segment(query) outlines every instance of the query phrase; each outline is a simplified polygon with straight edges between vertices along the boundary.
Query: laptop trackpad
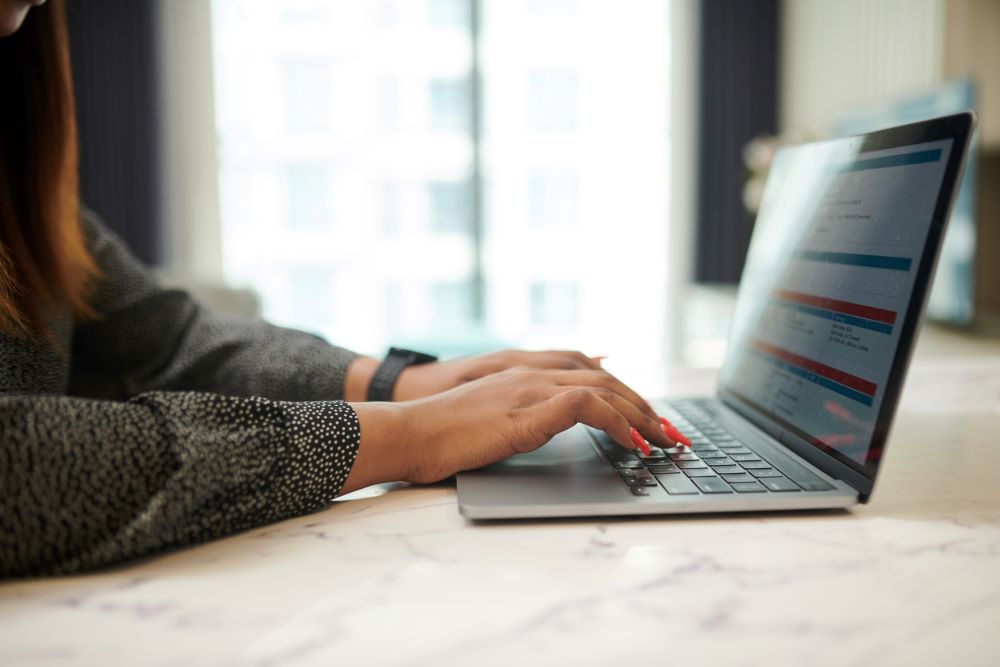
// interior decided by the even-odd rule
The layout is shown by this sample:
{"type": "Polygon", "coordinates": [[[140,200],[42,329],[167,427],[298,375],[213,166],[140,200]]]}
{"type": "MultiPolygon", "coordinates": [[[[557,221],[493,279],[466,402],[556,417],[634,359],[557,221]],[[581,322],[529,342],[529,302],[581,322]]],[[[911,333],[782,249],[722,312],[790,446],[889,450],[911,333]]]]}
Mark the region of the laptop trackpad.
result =
{"type": "Polygon", "coordinates": [[[533,468],[553,468],[586,466],[607,467],[594,451],[591,439],[584,426],[577,425],[557,435],[547,443],[538,449],[528,453],[515,455],[483,469],[492,472],[514,472],[523,473],[533,468]]]}

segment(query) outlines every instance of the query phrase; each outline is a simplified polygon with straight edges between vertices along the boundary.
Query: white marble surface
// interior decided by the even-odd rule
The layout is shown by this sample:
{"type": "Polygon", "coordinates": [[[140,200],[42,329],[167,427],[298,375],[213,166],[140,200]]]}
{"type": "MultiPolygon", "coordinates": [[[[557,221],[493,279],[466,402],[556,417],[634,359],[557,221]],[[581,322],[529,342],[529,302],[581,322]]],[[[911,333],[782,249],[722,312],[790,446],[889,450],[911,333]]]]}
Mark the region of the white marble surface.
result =
{"type": "MultiPolygon", "coordinates": [[[[380,488],[364,491],[320,513],[97,575],[0,585],[0,665],[578,665],[647,664],[832,665],[1000,665],[1000,353],[995,343],[924,346],[911,375],[873,502],[847,512],[736,516],[549,521],[472,525],[458,515],[452,486],[380,488]]],[[[708,389],[713,373],[691,371],[671,374],[663,388],[672,393],[708,389]]]]}

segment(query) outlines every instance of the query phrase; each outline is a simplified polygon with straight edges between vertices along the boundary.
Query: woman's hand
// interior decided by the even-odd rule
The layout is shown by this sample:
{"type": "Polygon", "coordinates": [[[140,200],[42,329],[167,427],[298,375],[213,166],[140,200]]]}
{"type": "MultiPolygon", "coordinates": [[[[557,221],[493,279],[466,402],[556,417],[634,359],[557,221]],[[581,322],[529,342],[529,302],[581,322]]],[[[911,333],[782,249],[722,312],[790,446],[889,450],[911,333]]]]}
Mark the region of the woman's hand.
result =
{"type": "MultiPolygon", "coordinates": [[[[411,366],[401,372],[393,389],[393,401],[405,401],[430,396],[482,377],[516,367],[547,369],[600,369],[602,357],[589,357],[577,351],[537,351],[504,350],[491,353],[445,361],[411,366]]],[[[366,401],[369,383],[380,361],[370,357],[358,357],[348,368],[344,391],[344,399],[350,402],[366,401]]]]}
{"type": "Polygon", "coordinates": [[[485,354],[440,362],[411,366],[403,370],[398,379],[393,392],[393,401],[405,401],[432,395],[483,377],[517,367],[542,369],[589,370],[600,369],[600,359],[589,357],[577,351],[537,351],[504,350],[485,354]]]}
{"type": "Polygon", "coordinates": [[[655,412],[641,397],[608,373],[594,368],[569,370],[514,368],[466,382],[450,390],[421,399],[399,403],[353,403],[360,422],[361,442],[357,459],[343,488],[344,493],[375,483],[396,480],[426,483],[437,481],[464,470],[477,468],[542,446],[555,435],[580,422],[602,430],[624,448],[636,449],[630,429],[634,427],[644,438],[657,445],[670,448],[674,443],[668,439],[655,412]]]}

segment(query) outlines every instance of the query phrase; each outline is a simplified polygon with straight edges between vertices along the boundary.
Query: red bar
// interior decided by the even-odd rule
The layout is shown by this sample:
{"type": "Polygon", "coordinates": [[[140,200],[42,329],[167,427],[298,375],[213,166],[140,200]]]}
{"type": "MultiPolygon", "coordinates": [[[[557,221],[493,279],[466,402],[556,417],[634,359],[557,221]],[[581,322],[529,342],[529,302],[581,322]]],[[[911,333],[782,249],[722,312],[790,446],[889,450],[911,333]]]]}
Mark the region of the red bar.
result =
{"type": "Polygon", "coordinates": [[[758,340],[751,341],[751,345],[757,349],[776,358],[781,359],[863,393],[871,397],[875,396],[877,385],[867,380],[798,355],[783,349],[758,340]]]}
{"type": "Polygon", "coordinates": [[[895,324],[897,313],[893,311],[818,296],[783,290],[778,290],[775,295],[780,299],[817,307],[888,324],[895,324]]]}

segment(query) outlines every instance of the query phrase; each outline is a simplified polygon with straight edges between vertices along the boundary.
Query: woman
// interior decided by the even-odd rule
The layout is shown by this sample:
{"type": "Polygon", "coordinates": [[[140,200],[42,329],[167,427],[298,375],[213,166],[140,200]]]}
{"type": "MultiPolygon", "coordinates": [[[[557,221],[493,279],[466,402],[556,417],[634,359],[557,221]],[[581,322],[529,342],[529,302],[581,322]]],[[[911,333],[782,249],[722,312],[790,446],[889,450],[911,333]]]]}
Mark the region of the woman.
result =
{"type": "Polygon", "coordinates": [[[670,446],[679,435],[662,425],[647,403],[600,367],[599,362],[576,352],[502,352],[454,361],[395,367],[365,358],[304,333],[213,314],[181,292],[163,289],[112,233],[78,203],[73,107],[62,0],[0,0],[0,317],[0,576],[73,572],[200,541],[320,509],[338,495],[382,481],[431,482],[541,446],[553,435],[579,422],[605,430],[623,447],[670,446]]]}

